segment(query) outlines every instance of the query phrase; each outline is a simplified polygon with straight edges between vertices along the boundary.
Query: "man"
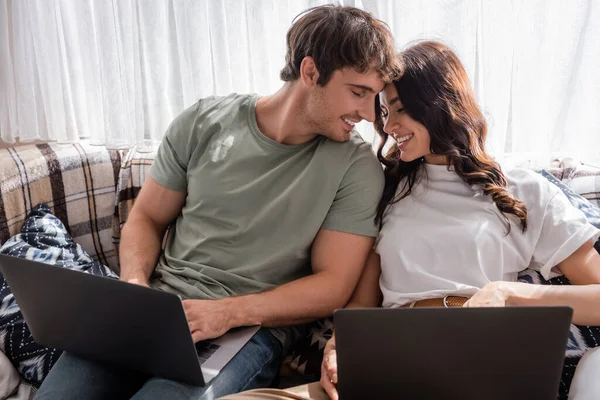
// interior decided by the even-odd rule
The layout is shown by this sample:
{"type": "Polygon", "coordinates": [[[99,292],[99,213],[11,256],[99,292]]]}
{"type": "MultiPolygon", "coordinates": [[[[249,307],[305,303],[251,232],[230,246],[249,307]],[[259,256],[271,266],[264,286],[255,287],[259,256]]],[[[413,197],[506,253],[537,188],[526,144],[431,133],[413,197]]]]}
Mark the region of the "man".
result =
{"type": "Polygon", "coordinates": [[[391,34],[387,26],[364,11],[350,7],[328,6],[309,9],[288,31],[286,65],[280,74],[285,85],[272,96],[233,95],[203,99],[179,115],[169,128],[121,236],[121,280],[181,295],[194,341],[218,337],[234,327],[262,324],[262,328],[207,387],[198,387],[110,367],[66,354],[61,357],[38,392],[38,399],[163,398],[207,399],[272,384],[284,353],[294,340],[293,326],[331,315],[334,309],[345,306],[353,290],[378,230],[373,220],[383,185],[382,169],[368,146],[352,128],[361,120],[373,121],[375,97],[398,73],[391,34]],[[162,255],[161,243],[168,226],[173,223],[162,255]]]}

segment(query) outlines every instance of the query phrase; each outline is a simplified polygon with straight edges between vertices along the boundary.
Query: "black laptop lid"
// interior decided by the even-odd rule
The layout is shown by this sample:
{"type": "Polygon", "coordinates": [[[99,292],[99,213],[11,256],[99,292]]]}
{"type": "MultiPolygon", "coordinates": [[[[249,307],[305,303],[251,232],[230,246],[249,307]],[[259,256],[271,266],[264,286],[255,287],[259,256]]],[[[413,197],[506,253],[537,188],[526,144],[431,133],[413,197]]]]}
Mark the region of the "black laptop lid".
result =
{"type": "Polygon", "coordinates": [[[39,344],[60,349],[88,358],[112,363],[155,375],[199,385],[204,385],[202,374],[181,301],[176,295],[107,278],[68,269],[4,255],[0,255],[0,270],[5,277],[34,338],[39,344]]]}
{"type": "Polygon", "coordinates": [[[573,310],[567,307],[509,307],[504,308],[419,308],[385,309],[338,309],[334,315],[338,363],[339,391],[341,400],[393,398],[422,399],[556,399],[573,310]]]}

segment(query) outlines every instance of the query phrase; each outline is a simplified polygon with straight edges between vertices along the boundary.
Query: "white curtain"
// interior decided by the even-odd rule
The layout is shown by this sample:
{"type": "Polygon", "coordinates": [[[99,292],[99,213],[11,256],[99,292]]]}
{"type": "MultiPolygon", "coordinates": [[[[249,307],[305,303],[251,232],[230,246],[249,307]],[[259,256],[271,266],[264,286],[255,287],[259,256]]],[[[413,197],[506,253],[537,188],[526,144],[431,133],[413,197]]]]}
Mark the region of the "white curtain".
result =
{"type": "MultiPolygon", "coordinates": [[[[136,146],[147,149],[158,143],[171,120],[180,112],[201,97],[239,92],[273,93],[281,84],[278,77],[284,62],[286,32],[295,16],[303,10],[329,1],[261,0],[0,0],[0,135],[5,142],[37,140],[76,141],[86,137],[93,143],[116,147],[136,146]]],[[[585,159],[600,159],[600,0],[571,0],[567,2],[548,0],[355,0],[339,2],[369,10],[391,25],[399,50],[414,40],[431,38],[444,41],[456,50],[465,65],[490,124],[489,147],[497,156],[526,155],[530,157],[546,157],[554,151],[585,159]]],[[[366,123],[361,128],[366,140],[373,140],[373,131],[366,123]]]]}
{"type": "Polygon", "coordinates": [[[569,155],[581,160],[597,162],[600,158],[600,49],[600,0],[570,0],[565,2],[553,0],[444,0],[368,1],[356,2],[390,24],[400,48],[412,41],[425,38],[433,38],[449,44],[458,54],[465,66],[489,124],[488,147],[498,158],[507,161],[531,160],[535,164],[546,164],[550,155],[569,155]]]}

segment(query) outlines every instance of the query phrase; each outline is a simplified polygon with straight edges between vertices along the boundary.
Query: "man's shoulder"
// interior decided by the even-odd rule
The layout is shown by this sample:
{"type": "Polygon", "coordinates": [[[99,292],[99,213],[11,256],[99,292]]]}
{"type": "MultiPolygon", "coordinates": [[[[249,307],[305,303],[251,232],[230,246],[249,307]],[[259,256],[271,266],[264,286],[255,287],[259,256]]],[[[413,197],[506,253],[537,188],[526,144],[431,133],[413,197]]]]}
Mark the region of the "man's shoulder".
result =
{"type": "Polygon", "coordinates": [[[355,130],[353,130],[348,141],[344,142],[337,142],[330,139],[325,140],[324,143],[327,148],[328,153],[332,154],[336,154],[340,157],[346,158],[350,165],[360,159],[369,159],[376,160],[376,157],[373,151],[370,143],[366,142],[360,134],[355,130]]]}
{"type": "Polygon", "coordinates": [[[363,153],[367,151],[372,154],[372,148],[371,144],[364,140],[364,139],[356,129],[351,132],[350,139],[346,143],[350,146],[356,149],[359,153],[363,153]]]}
{"type": "Polygon", "coordinates": [[[258,96],[254,94],[246,94],[232,93],[227,95],[223,96],[212,95],[204,98],[199,99],[200,104],[211,105],[215,104],[224,105],[232,105],[242,103],[258,96]]]}
{"type": "Polygon", "coordinates": [[[345,143],[346,149],[345,149],[349,157],[347,166],[348,170],[346,172],[359,169],[351,174],[356,175],[365,179],[373,179],[378,180],[379,176],[383,180],[383,171],[381,163],[378,160],[371,143],[366,141],[355,129],[351,135],[350,139],[345,143]]]}
{"type": "Polygon", "coordinates": [[[363,181],[367,184],[378,188],[383,185],[383,169],[374,152],[371,144],[363,139],[363,138],[357,131],[353,131],[348,141],[340,143],[328,139],[326,142],[325,157],[329,160],[329,164],[334,170],[338,170],[347,181],[363,181]]]}
{"type": "Polygon", "coordinates": [[[226,96],[212,96],[201,98],[174,118],[170,125],[166,135],[171,141],[177,141],[182,140],[189,145],[188,140],[193,140],[201,141],[206,137],[206,133],[214,131],[210,128],[216,124],[222,125],[236,118],[242,118],[243,111],[251,105],[255,95],[233,93],[226,96]]]}
{"type": "Polygon", "coordinates": [[[232,93],[225,96],[211,96],[199,99],[197,103],[191,108],[195,108],[197,113],[203,113],[205,117],[212,114],[213,112],[218,115],[227,115],[232,109],[239,110],[239,108],[250,104],[252,100],[258,96],[251,94],[244,94],[232,93]]]}

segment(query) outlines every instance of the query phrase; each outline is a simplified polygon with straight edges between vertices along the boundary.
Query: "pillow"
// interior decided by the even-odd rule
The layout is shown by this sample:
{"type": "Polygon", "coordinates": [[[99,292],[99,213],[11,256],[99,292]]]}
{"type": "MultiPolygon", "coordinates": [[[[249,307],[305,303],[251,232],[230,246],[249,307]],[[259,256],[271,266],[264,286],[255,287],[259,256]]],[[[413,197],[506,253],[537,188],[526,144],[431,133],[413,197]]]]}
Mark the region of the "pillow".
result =
{"type": "Polygon", "coordinates": [[[580,195],[567,186],[547,171],[541,169],[540,174],[560,189],[567,197],[571,203],[573,205],[584,213],[588,221],[595,227],[600,229],[600,208],[594,206],[591,202],[580,195]]]}
{"type": "Polygon", "coordinates": [[[333,318],[327,318],[308,324],[308,335],[299,338],[290,351],[285,357],[280,370],[281,377],[279,387],[283,388],[311,382],[320,379],[321,365],[325,344],[331,338],[333,331],[333,318]],[[304,376],[303,380],[298,380],[297,375],[304,376]]]}
{"type": "MultiPolygon", "coordinates": [[[[585,352],[590,348],[596,347],[600,341],[600,327],[581,326],[572,324],[571,327],[559,390],[559,398],[567,398],[570,385],[578,363],[585,352]]],[[[543,170],[539,173],[553,184],[557,186],[567,197],[572,205],[576,207],[584,213],[587,219],[591,224],[600,229],[600,209],[591,204],[588,200],[579,195],[547,171],[543,170]]],[[[565,276],[559,276],[546,281],[538,271],[527,270],[519,273],[519,281],[526,283],[548,285],[571,285],[570,281],[565,276]]],[[[595,244],[596,249],[600,254],[600,238],[595,244]]]]}
{"type": "MultiPolygon", "coordinates": [[[[0,253],[103,276],[118,278],[116,274],[90,257],[81,246],[74,242],[61,221],[51,213],[50,207],[42,203],[33,208],[25,220],[20,234],[14,236],[4,243],[0,249],[0,253]]],[[[28,381],[37,385],[41,383],[60,355],[61,351],[39,345],[33,339],[21,312],[3,276],[0,273],[0,351],[4,352],[22,376],[28,381]]]]}
{"type": "MultiPolygon", "coordinates": [[[[558,187],[567,197],[572,204],[583,212],[590,223],[595,227],[600,229],[600,208],[594,206],[591,202],[574,191],[546,170],[541,170],[540,173],[543,176],[549,181],[558,187]]],[[[600,238],[595,244],[595,248],[600,254],[600,238]]]]}

